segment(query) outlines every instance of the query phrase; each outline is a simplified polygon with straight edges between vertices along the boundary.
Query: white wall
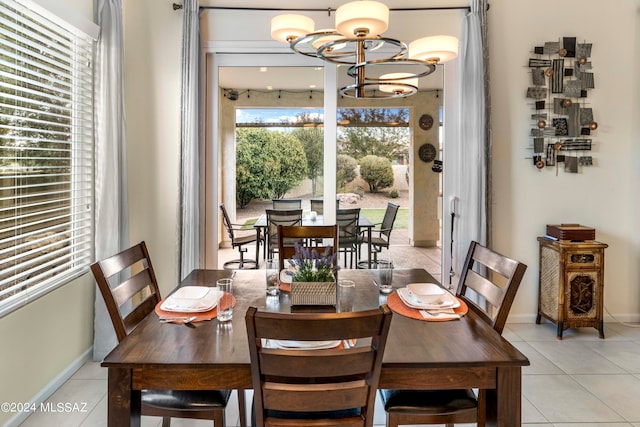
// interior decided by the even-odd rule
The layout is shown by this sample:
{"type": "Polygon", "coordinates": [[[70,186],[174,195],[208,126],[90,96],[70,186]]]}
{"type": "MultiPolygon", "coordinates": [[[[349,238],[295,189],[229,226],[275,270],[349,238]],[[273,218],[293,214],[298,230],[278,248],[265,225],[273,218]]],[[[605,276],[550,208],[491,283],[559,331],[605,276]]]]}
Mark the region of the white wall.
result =
{"type": "Polygon", "coordinates": [[[595,227],[597,239],[610,245],[605,254],[605,308],[621,320],[639,319],[640,308],[639,263],[640,249],[638,185],[639,181],[638,114],[638,0],[619,0],[607,3],[596,0],[542,0],[534,2],[519,0],[492,0],[488,15],[491,58],[494,175],[494,242],[496,249],[523,261],[529,266],[512,310],[512,317],[530,321],[537,309],[538,251],[536,237],[544,233],[546,224],[573,222],[595,227]],[[590,91],[588,99],[599,127],[592,135],[595,145],[593,152],[594,166],[576,174],[566,174],[561,170],[557,176],[549,169],[537,170],[526,157],[531,157],[529,132],[531,108],[524,94],[530,83],[530,74],[526,66],[534,46],[559,39],[564,36],[576,36],[578,40],[593,43],[592,60],[596,88],[590,91]]]}

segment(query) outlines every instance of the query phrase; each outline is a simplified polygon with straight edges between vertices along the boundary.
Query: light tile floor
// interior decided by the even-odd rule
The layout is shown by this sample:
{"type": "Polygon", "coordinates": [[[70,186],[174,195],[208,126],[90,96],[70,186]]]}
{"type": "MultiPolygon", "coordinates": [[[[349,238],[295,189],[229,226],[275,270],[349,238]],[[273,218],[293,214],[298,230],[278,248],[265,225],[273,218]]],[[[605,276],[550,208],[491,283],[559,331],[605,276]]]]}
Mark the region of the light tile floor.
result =
{"type": "MultiPolygon", "coordinates": [[[[555,326],[549,323],[540,324],[508,324],[503,335],[529,358],[531,365],[523,369],[522,421],[525,427],[559,427],[640,427],[640,327],[608,322],[605,326],[606,339],[600,340],[596,330],[592,328],[570,329],[564,332],[563,340],[556,340],[555,326]]],[[[40,426],[97,427],[106,425],[107,412],[106,397],[107,387],[106,370],[94,362],[87,362],[78,372],[47,400],[54,404],[60,402],[87,402],[87,412],[73,414],[36,412],[23,423],[23,427],[40,426]]],[[[235,394],[227,410],[227,426],[239,426],[235,394]]],[[[211,426],[211,422],[175,419],[171,424],[175,427],[190,427],[211,426]]],[[[142,427],[159,427],[161,422],[159,418],[143,417],[142,427]]],[[[384,426],[384,410],[378,405],[375,426],[384,426]]]]}

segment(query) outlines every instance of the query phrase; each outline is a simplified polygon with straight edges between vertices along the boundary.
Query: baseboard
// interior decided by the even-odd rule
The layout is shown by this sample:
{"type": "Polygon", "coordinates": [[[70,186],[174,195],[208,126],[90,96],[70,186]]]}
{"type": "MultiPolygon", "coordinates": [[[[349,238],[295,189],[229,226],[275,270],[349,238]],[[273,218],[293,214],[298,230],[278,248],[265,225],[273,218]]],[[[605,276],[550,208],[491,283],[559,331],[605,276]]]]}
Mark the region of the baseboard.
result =
{"type": "Polygon", "coordinates": [[[536,318],[536,314],[530,315],[532,314],[520,314],[516,315],[514,314],[510,314],[507,321],[507,324],[512,323],[516,324],[518,323],[522,324],[523,323],[535,323],[536,318]]]}
{"type": "MultiPolygon", "coordinates": [[[[29,403],[37,407],[44,402],[69,379],[88,361],[92,359],[93,347],[91,347],[77,358],[41,390],[29,403]]],[[[26,420],[26,418],[32,413],[28,412],[17,413],[17,414],[6,422],[3,427],[17,427],[26,420]]]]}

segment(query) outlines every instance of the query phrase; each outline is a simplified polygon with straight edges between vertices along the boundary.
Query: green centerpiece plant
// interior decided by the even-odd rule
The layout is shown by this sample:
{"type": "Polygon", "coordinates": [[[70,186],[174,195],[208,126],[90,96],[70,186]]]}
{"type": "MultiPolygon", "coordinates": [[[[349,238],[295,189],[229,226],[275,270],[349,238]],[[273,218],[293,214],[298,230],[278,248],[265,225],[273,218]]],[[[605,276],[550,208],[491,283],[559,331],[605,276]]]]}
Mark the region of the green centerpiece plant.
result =
{"type": "Polygon", "coordinates": [[[336,261],[337,255],[331,246],[326,247],[321,255],[316,249],[310,248],[306,248],[297,243],[295,245],[295,254],[293,258],[289,260],[290,268],[293,272],[291,292],[293,305],[335,305],[336,297],[336,282],[337,272],[339,268],[336,261]]]}
{"type": "Polygon", "coordinates": [[[338,269],[336,262],[337,254],[333,253],[331,246],[326,247],[323,253],[319,254],[317,250],[303,247],[299,244],[295,242],[295,255],[289,262],[294,272],[293,281],[302,282],[334,282],[336,279],[336,274],[338,269]]]}

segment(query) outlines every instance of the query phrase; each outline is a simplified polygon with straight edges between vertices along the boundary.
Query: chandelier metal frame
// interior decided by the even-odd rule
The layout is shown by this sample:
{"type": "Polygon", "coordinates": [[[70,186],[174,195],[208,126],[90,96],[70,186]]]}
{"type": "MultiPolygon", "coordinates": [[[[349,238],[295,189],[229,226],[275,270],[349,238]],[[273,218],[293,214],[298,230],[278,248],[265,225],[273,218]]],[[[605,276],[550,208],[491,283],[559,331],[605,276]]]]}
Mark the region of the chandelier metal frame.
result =
{"type": "Polygon", "coordinates": [[[346,73],[354,79],[354,83],[340,88],[340,94],[347,97],[384,99],[405,97],[417,93],[418,87],[407,81],[423,77],[435,72],[438,58],[423,60],[409,58],[407,45],[399,40],[378,35],[370,36],[364,30],[352,37],[346,37],[334,30],[320,30],[288,40],[291,49],[296,53],[311,57],[315,57],[331,63],[350,66],[346,73]],[[406,73],[401,77],[377,77],[367,74],[367,67],[371,68],[379,65],[420,66],[424,67],[424,71],[406,73]],[[390,45],[395,51],[390,52],[386,58],[366,60],[367,52],[371,52],[390,45]],[[314,43],[327,37],[328,41],[317,47],[313,47],[314,43]],[[382,87],[390,87],[391,91],[384,91],[382,87]],[[367,88],[375,88],[368,92],[367,88]]]}

